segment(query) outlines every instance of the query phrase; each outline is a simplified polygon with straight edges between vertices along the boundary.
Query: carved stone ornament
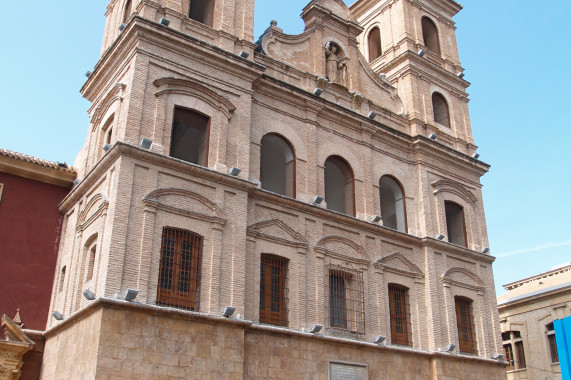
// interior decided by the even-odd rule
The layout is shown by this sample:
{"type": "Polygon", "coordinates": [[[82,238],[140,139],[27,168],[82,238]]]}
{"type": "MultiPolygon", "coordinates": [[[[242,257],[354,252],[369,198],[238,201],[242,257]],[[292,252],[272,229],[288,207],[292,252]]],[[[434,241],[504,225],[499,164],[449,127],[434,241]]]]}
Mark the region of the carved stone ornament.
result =
{"type": "Polygon", "coordinates": [[[11,320],[8,316],[4,315],[2,319],[2,327],[6,340],[0,340],[0,379],[5,380],[15,380],[20,378],[20,372],[23,365],[22,356],[34,347],[34,342],[30,340],[17,324],[11,320]]]}

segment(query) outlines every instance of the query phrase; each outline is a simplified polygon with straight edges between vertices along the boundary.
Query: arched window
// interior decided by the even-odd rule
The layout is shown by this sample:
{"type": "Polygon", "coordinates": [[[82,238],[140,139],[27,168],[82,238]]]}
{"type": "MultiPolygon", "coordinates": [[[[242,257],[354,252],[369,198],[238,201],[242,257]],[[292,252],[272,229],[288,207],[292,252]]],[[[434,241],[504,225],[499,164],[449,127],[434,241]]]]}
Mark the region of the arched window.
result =
{"type": "Polygon", "coordinates": [[[132,2],[131,0],[127,0],[125,4],[122,22],[125,23],[128,21],[132,13],[132,2]]]}
{"type": "Polygon", "coordinates": [[[408,288],[397,284],[389,284],[388,288],[389,294],[390,323],[391,329],[391,343],[406,346],[412,346],[412,340],[410,314],[409,309],[408,288]]]}
{"type": "Polygon", "coordinates": [[[194,111],[177,107],[174,112],[173,125],[171,140],[171,145],[170,156],[203,166],[207,166],[207,161],[208,141],[210,118],[194,111]]]}
{"type": "Polygon", "coordinates": [[[463,207],[453,202],[445,201],[446,226],[447,226],[448,241],[452,243],[466,247],[467,246],[464,213],[463,207]]]}
{"type": "Polygon", "coordinates": [[[113,138],[114,118],[114,114],[112,114],[105,122],[102,128],[101,127],[100,138],[100,143],[99,141],[100,146],[99,153],[103,153],[102,152],[103,147],[109,144],[112,144],[114,140],[113,138]]]}
{"type": "Polygon", "coordinates": [[[189,231],[175,228],[165,227],[163,231],[161,246],[161,255],[159,273],[157,297],[157,304],[167,305],[194,311],[198,310],[200,277],[200,268],[203,240],[202,236],[189,231]]]}
{"type": "Polygon", "coordinates": [[[213,23],[214,0],[191,0],[190,4],[189,17],[194,20],[204,24],[212,27],[213,23]]]}
{"type": "Polygon", "coordinates": [[[279,136],[274,134],[268,134],[263,137],[261,143],[261,159],[260,176],[262,188],[276,193],[291,197],[295,197],[295,157],[292,149],[290,145],[286,140],[279,136]]]}
{"type": "Polygon", "coordinates": [[[58,289],[58,293],[63,291],[64,287],[65,278],[66,272],[66,266],[63,266],[60,272],[60,275],[58,289]]]}
{"type": "Polygon", "coordinates": [[[369,61],[370,62],[374,61],[377,58],[382,55],[382,51],[381,38],[380,31],[378,27],[374,27],[371,31],[368,36],[369,61]]]}
{"type": "Polygon", "coordinates": [[[381,210],[381,218],[382,216],[384,226],[402,232],[406,232],[407,230],[406,224],[405,207],[404,193],[401,186],[394,178],[384,175],[379,182],[381,210]]]}
{"type": "Polygon", "coordinates": [[[427,17],[423,17],[421,21],[424,44],[429,50],[438,55],[441,55],[439,40],[438,31],[435,24],[432,20],[427,17]]]}
{"type": "Polygon", "coordinates": [[[471,299],[465,297],[455,296],[455,305],[459,345],[460,352],[473,354],[477,353],[476,346],[474,322],[473,314],[472,301],[471,299]]]}
{"type": "Polygon", "coordinates": [[[432,101],[434,121],[437,123],[449,128],[451,128],[448,103],[445,98],[440,94],[435,91],[432,95],[432,101]]]}
{"type": "Polygon", "coordinates": [[[89,248],[87,260],[87,268],[86,281],[88,281],[92,279],[94,270],[96,251],[97,251],[97,245],[95,244],[89,248]]]}
{"type": "Polygon", "coordinates": [[[330,156],[325,162],[325,200],[327,204],[327,208],[339,212],[354,216],[355,215],[354,196],[354,179],[353,172],[349,165],[342,158],[335,156],[330,156]]]}

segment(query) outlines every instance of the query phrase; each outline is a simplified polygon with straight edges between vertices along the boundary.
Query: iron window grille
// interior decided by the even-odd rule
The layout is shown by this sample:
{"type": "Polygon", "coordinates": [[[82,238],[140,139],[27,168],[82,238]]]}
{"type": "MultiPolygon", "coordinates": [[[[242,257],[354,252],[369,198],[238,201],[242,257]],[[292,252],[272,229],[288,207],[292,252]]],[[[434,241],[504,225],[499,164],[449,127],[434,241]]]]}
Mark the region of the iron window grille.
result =
{"type": "Polygon", "coordinates": [[[330,264],[326,266],[326,275],[327,277],[325,294],[328,295],[325,315],[327,324],[330,328],[346,330],[354,333],[365,334],[364,296],[364,289],[362,272],[352,269],[349,264],[343,266],[339,265],[330,264]]]}
{"type": "Polygon", "coordinates": [[[186,230],[168,227],[164,227],[163,232],[161,246],[161,253],[157,297],[157,304],[171,306],[178,308],[195,311],[198,310],[200,294],[200,270],[203,240],[201,236],[186,230]]]}
{"type": "Polygon", "coordinates": [[[459,348],[460,352],[473,354],[477,354],[474,322],[472,310],[472,300],[464,297],[455,297],[455,304],[457,325],[459,341],[459,348]]]}

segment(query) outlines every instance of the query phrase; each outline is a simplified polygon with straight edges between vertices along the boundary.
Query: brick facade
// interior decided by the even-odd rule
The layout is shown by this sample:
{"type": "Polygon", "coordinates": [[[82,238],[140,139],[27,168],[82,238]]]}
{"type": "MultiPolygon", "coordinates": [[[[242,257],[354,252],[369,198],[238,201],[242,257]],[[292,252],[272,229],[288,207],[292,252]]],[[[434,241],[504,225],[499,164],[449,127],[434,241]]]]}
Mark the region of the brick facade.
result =
{"type": "MultiPolygon", "coordinates": [[[[51,308],[70,320],[50,322],[43,376],[48,379],[64,372],[109,374],[130,365],[122,358],[105,359],[108,319],[137,320],[126,301],[111,301],[114,307],[91,312],[83,319],[76,317],[94,308],[81,294],[87,287],[101,299],[122,298],[128,288],[139,290],[136,301],[155,310],[161,281],[166,228],[188,231],[201,237],[199,276],[195,312],[185,311],[184,329],[198,332],[192,339],[201,339],[201,330],[219,329],[233,336],[239,328],[242,348],[235,352],[221,342],[202,354],[180,343],[186,354],[176,362],[160,362],[159,375],[209,378],[220,357],[228,368],[223,378],[327,378],[330,361],[366,364],[370,379],[382,371],[374,361],[402,360],[401,370],[413,376],[451,379],[501,378],[504,368],[490,357],[501,350],[492,269],[493,256],[480,252],[488,245],[479,179],[489,167],[471,156],[475,151],[468,122],[465,83],[454,71],[460,66],[455,48],[445,48],[442,57],[419,57],[414,51],[419,36],[408,35],[419,13],[403,0],[393,6],[394,18],[407,37],[386,56],[386,77],[380,77],[363,57],[361,37],[370,19],[385,17],[373,9],[385,2],[359,1],[350,9],[338,0],[313,1],[302,11],[307,30],[300,36],[287,36],[272,24],[255,46],[251,37],[253,5],[243,1],[215,2],[213,26],[209,27],[186,17],[189,2],[133,2],[133,17],[127,17],[120,33],[117,28],[125,8],[125,1],[110,1],[103,56],[81,91],[92,103],[87,141],[76,161],[81,182],[60,205],[65,217],[51,308]],[[261,255],[275,255],[288,262],[282,291],[288,320],[282,337],[260,322],[261,255]],[[205,166],[172,157],[171,140],[176,109],[188,109],[209,119],[205,166]],[[262,138],[271,134],[287,142],[293,153],[295,196],[280,195],[264,189],[262,181],[262,138]],[[388,284],[406,286],[410,347],[386,346],[381,349],[368,343],[381,334],[391,344],[388,284]],[[327,199],[318,205],[312,202],[316,195],[328,197],[325,176],[331,156],[345,163],[351,175],[347,213],[332,211],[327,199]],[[69,368],[60,361],[66,351],[54,349],[82,331],[82,323],[96,323],[89,339],[100,341],[88,367],[69,368]],[[380,178],[393,177],[403,193],[397,206],[406,227],[391,228],[370,220],[382,214],[380,178]],[[469,298],[471,326],[476,355],[436,353],[459,340],[455,304],[457,297],[469,298]],[[449,98],[450,128],[434,123],[432,113],[421,105],[436,87],[460,100],[449,98]],[[465,244],[453,244],[434,236],[447,233],[447,201],[462,207],[465,244]],[[342,296],[343,317],[333,315],[331,277],[340,273],[347,290],[359,285],[359,297],[342,296]],[[215,318],[229,305],[237,308],[231,323],[215,318]],[[325,326],[313,344],[305,332],[316,323],[325,326]],[[288,347],[289,361],[277,351],[258,353],[265,346],[288,347]],[[465,374],[460,368],[486,368],[485,375],[465,374]],[[325,59],[332,45],[337,46],[334,66],[325,59]],[[316,357],[316,362],[295,364],[295,357],[316,357]],[[140,148],[141,139],[153,140],[149,149],[140,148]],[[366,347],[366,357],[357,360],[361,347],[366,347]],[[229,174],[232,166],[241,170],[238,176],[229,174]],[[168,27],[159,23],[162,17],[171,21],[168,27]],[[417,365],[425,368],[417,375],[412,375],[417,365]],[[436,132],[437,142],[425,136],[436,132]],[[247,16],[237,17],[245,8],[247,16]]],[[[416,2],[418,8],[437,14],[453,36],[452,17],[461,8],[451,0],[416,2]]],[[[178,313],[166,307],[157,321],[162,335],[174,331],[178,313]]],[[[401,34],[394,24],[394,40],[401,34]]],[[[147,355],[139,349],[134,357],[147,355]]]]}

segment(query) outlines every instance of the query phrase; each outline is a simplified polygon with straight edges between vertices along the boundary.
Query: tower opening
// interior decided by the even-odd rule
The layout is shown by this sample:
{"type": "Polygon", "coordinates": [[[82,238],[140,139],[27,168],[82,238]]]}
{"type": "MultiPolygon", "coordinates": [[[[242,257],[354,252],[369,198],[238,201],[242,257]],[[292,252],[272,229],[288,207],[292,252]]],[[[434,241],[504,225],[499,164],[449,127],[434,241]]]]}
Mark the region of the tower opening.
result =
{"type": "Polygon", "coordinates": [[[194,20],[209,26],[212,27],[213,23],[214,0],[191,0],[190,4],[189,17],[194,20]]]}

